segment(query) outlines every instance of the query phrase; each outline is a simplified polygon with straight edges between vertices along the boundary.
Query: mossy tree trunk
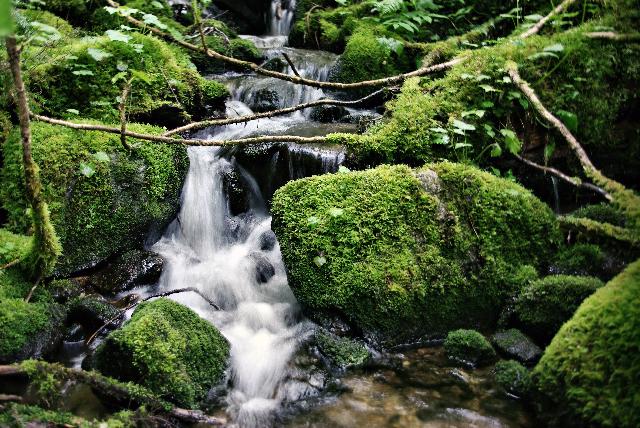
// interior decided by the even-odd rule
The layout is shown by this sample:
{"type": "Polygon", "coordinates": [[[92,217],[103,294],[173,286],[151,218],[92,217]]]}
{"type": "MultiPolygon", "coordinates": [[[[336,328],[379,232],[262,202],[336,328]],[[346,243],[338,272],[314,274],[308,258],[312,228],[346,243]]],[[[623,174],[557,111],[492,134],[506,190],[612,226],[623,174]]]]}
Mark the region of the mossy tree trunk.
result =
{"type": "Polygon", "coordinates": [[[17,106],[22,139],[23,155],[23,165],[25,177],[26,195],[31,207],[34,230],[32,248],[26,262],[30,274],[37,280],[51,273],[61,252],[61,247],[50,219],[48,207],[42,196],[42,186],[40,181],[38,168],[33,159],[32,150],[29,111],[27,96],[21,72],[20,57],[20,50],[14,35],[6,37],[6,46],[15,89],[15,101],[17,106]]]}

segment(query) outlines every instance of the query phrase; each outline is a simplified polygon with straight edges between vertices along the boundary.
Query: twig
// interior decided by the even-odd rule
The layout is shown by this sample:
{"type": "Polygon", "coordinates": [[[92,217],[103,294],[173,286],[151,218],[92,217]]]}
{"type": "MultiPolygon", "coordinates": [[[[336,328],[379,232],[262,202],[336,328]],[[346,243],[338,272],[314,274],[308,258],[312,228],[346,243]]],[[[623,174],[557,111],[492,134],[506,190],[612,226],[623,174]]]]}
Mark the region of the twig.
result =
{"type": "Polygon", "coordinates": [[[0,270],[5,270],[16,265],[20,262],[20,259],[16,259],[2,266],[0,266],[0,270]]]}
{"type": "Polygon", "coordinates": [[[41,277],[39,277],[35,282],[25,299],[25,302],[28,303],[32,297],[39,284],[41,280],[41,277]]]}
{"type": "MultiPolygon", "coordinates": [[[[167,402],[156,397],[150,393],[117,381],[96,372],[88,372],[83,370],[63,367],[62,365],[49,363],[42,361],[30,361],[35,367],[38,372],[43,372],[68,381],[84,383],[99,391],[103,395],[112,399],[112,403],[125,403],[129,406],[134,405],[139,406],[143,405],[156,414],[163,414],[181,421],[191,423],[200,423],[218,426],[226,425],[226,420],[207,415],[198,410],[192,410],[176,407],[167,402]]],[[[31,376],[32,371],[20,365],[2,365],[0,369],[0,376],[31,376]]]]}
{"type": "Polygon", "coordinates": [[[88,346],[97,336],[97,335],[114,322],[120,318],[121,318],[124,313],[141,303],[150,299],[164,297],[175,294],[186,292],[193,292],[197,294],[216,310],[220,310],[219,306],[200,291],[193,287],[186,287],[152,295],[140,300],[135,301],[120,311],[119,314],[110,319],[93,333],[85,342],[88,346]]]}
{"type": "MultiPolygon", "coordinates": [[[[143,22],[131,16],[123,16],[127,21],[136,26],[145,29],[158,36],[171,41],[187,49],[194,51],[203,53],[211,58],[225,62],[243,69],[248,69],[254,72],[265,76],[277,78],[291,83],[320,88],[328,88],[342,90],[349,90],[398,84],[409,78],[413,77],[422,76],[448,69],[462,62],[465,58],[459,57],[444,63],[421,68],[414,71],[385,78],[351,83],[344,83],[320,81],[292,75],[266,69],[253,62],[246,61],[224,55],[210,49],[205,50],[198,46],[183,40],[180,40],[169,34],[157,28],[148,26],[143,22]]],[[[106,0],[111,7],[118,8],[121,6],[112,0],[106,0]]]]}
{"type": "Polygon", "coordinates": [[[169,136],[186,131],[201,129],[211,126],[220,126],[247,122],[259,119],[272,117],[291,113],[300,110],[323,105],[349,106],[353,106],[361,104],[376,97],[384,92],[388,90],[394,90],[394,88],[385,88],[374,92],[360,99],[351,101],[345,101],[326,99],[319,100],[291,107],[256,114],[223,119],[214,119],[198,122],[194,122],[189,124],[166,132],[162,136],[169,136]]]}
{"type": "Polygon", "coordinates": [[[300,77],[300,75],[297,70],[294,64],[286,52],[282,52],[282,54],[288,64],[296,76],[300,77]]]}
{"type": "Polygon", "coordinates": [[[599,194],[609,201],[613,200],[607,191],[591,183],[586,183],[577,178],[569,176],[554,168],[538,164],[530,160],[518,155],[513,155],[520,161],[529,166],[555,176],[570,184],[574,186],[583,188],[591,190],[599,194]]]}
{"type": "Polygon", "coordinates": [[[532,35],[537,34],[540,30],[551,18],[567,9],[571,4],[575,3],[576,0],[565,0],[557,6],[547,15],[541,19],[534,25],[525,32],[520,35],[520,38],[524,39],[532,35]]]}
{"type": "Polygon", "coordinates": [[[593,32],[585,33],[586,36],[593,39],[605,39],[617,41],[630,42],[636,42],[640,41],[640,34],[636,33],[618,33],[611,31],[606,32],[593,32]]]}
{"type": "Polygon", "coordinates": [[[125,84],[122,93],[119,107],[121,128],[121,142],[123,146],[127,151],[131,149],[126,140],[126,127],[127,123],[126,118],[126,103],[129,92],[131,88],[132,79],[129,79],[125,84]]]}
{"type": "Polygon", "coordinates": [[[23,401],[23,397],[17,395],[7,394],[0,394],[0,402],[21,402],[23,401]]]}

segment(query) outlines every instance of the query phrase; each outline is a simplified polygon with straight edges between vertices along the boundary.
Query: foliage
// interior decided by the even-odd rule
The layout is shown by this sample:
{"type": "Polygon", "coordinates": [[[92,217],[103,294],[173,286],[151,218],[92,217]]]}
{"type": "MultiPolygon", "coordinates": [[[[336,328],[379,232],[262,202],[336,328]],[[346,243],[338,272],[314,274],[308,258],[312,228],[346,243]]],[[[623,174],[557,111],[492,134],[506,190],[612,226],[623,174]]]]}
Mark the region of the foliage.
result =
{"type": "Polygon", "coordinates": [[[487,339],[481,334],[474,330],[459,329],[448,333],[444,343],[444,347],[447,357],[454,362],[469,365],[474,367],[484,365],[490,363],[497,358],[495,351],[487,339]]]}
{"type": "Polygon", "coordinates": [[[519,397],[523,397],[527,395],[531,388],[531,380],[529,370],[517,361],[511,360],[498,362],[495,367],[495,378],[497,383],[509,393],[519,397]]]}
{"type": "Polygon", "coordinates": [[[568,275],[596,276],[601,278],[606,275],[607,254],[602,250],[600,246],[593,244],[576,244],[561,250],[555,255],[552,264],[553,273],[567,274],[568,275]]]}
{"type": "Polygon", "coordinates": [[[598,278],[563,275],[552,275],[526,285],[516,298],[515,305],[515,317],[522,330],[543,344],[547,344],[564,323],[571,317],[582,301],[604,284],[598,278]]]}
{"type": "Polygon", "coordinates": [[[0,229],[0,266],[10,263],[16,260],[21,260],[25,258],[29,252],[30,242],[29,236],[17,235],[5,229],[0,229]]]}
{"type": "MultiPolygon", "coordinates": [[[[58,270],[68,272],[97,263],[115,253],[123,251],[139,244],[150,227],[162,227],[172,219],[177,210],[179,193],[187,168],[186,149],[178,145],[161,145],[129,139],[134,149],[130,154],[123,148],[118,135],[74,130],[41,123],[32,123],[34,159],[41,169],[44,197],[50,208],[52,221],[63,247],[63,256],[59,261],[58,270]]],[[[20,139],[18,130],[14,130],[7,142],[3,146],[4,166],[0,173],[2,204],[8,212],[7,229],[15,233],[27,233],[30,227],[29,206],[25,198],[20,139]]],[[[162,133],[160,128],[130,124],[129,129],[152,133],[162,133]]]]}
{"type": "Polygon", "coordinates": [[[426,335],[442,335],[452,328],[494,324],[500,307],[508,294],[520,288],[532,269],[523,265],[538,265],[546,260],[558,237],[554,217],[547,207],[521,187],[467,166],[442,163],[414,172],[403,166],[383,166],[372,170],[313,177],[289,183],[275,193],[272,206],[273,226],[280,243],[291,287],[300,302],[315,313],[339,312],[361,329],[379,334],[384,341],[398,342],[426,335]]]}
{"type": "Polygon", "coordinates": [[[207,390],[221,380],[226,367],[229,350],[229,344],[213,325],[202,319],[194,312],[186,307],[167,299],[160,299],[139,305],[129,321],[120,329],[110,334],[95,352],[95,365],[103,374],[127,381],[131,381],[141,384],[160,396],[183,406],[193,407],[206,396],[207,390]]]}
{"type": "Polygon", "coordinates": [[[640,316],[638,302],[640,298],[640,261],[635,261],[623,272],[584,301],[573,316],[560,330],[546,350],[541,360],[532,373],[540,417],[558,426],[569,426],[634,427],[640,425],[640,414],[636,411],[640,405],[640,396],[637,379],[640,375],[640,353],[638,347],[640,340],[640,316]]]}

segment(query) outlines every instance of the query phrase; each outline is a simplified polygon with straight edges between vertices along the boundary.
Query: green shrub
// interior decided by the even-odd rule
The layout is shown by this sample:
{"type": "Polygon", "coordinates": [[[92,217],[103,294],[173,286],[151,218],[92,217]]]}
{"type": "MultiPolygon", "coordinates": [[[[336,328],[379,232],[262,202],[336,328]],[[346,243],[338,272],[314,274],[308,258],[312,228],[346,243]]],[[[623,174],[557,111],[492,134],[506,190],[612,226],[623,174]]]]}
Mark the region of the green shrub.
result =
{"type": "Polygon", "coordinates": [[[554,426],[577,427],[591,426],[628,428],[640,426],[640,382],[640,304],[640,261],[635,261],[623,272],[584,301],[573,316],[560,330],[546,350],[541,360],[532,373],[540,418],[554,426]]]}
{"type": "Polygon", "coordinates": [[[536,271],[529,266],[539,267],[548,257],[558,238],[556,221],[550,210],[522,187],[467,166],[441,162],[415,172],[404,166],[384,166],[367,171],[326,175],[290,182],[276,192],[272,203],[273,227],[279,239],[290,283],[295,295],[309,313],[338,312],[362,330],[378,333],[382,340],[398,343],[425,335],[445,335],[451,328],[494,325],[501,307],[508,295],[521,287],[536,271]]]}
{"type": "Polygon", "coordinates": [[[226,367],[229,354],[229,344],[214,326],[201,318],[189,308],[167,299],[158,299],[138,306],[131,318],[122,328],[110,334],[96,351],[94,360],[96,368],[104,374],[125,381],[132,381],[147,388],[161,397],[183,406],[194,407],[200,400],[204,399],[209,389],[221,380],[226,367]]]}
{"type": "Polygon", "coordinates": [[[456,362],[470,365],[475,367],[491,363],[496,357],[495,351],[487,339],[481,334],[474,330],[459,329],[448,333],[444,343],[444,347],[447,357],[451,360],[456,362]]]}
{"type": "MultiPolygon", "coordinates": [[[[32,124],[33,156],[40,169],[44,197],[49,206],[52,221],[63,248],[63,255],[58,261],[59,272],[70,272],[96,263],[112,255],[139,245],[150,228],[163,228],[175,215],[178,209],[180,189],[188,166],[185,147],[178,145],[155,144],[128,139],[133,148],[130,154],[121,144],[119,135],[96,132],[84,132],[37,122],[32,124]]],[[[0,173],[0,196],[8,215],[7,229],[15,233],[27,233],[32,221],[28,214],[30,207],[25,197],[20,134],[16,128],[2,148],[4,166],[0,173]]],[[[128,129],[156,134],[163,132],[159,128],[130,124],[128,129]]]]}
{"type": "Polygon", "coordinates": [[[528,369],[518,362],[513,360],[512,360],[498,362],[495,367],[495,378],[497,383],[508,393],[519,397],[523,397],[527,395],[531,388],[531,377],[528,369]]]}
{"type": "Polygon", "coordinates": [[[518,294],[515,304],[515,316],[518,324],[524,332],[543,344],[547,344],[564,323],[571,318],[581,302],[603,285],[602,281],[596,278],[590,277],[559,275],[553,275],[534,282],[527,286],[518,294]]]}

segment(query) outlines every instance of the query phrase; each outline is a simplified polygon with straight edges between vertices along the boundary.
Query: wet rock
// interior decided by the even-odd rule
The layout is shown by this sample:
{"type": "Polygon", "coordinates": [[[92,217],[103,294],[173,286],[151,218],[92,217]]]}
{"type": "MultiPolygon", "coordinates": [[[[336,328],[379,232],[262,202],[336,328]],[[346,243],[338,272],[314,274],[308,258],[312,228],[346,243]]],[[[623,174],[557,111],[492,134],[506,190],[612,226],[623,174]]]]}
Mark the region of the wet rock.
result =
{"type": "Polygon", "coordinates": [[[509,330],[498,332],[491,337],[491,341],[498,351],[504,355],[529,365],[532,365],[539,360],[542,354],[542,350],[526,335],[516,329],[509,329],[509,330]]]}
{"type": "Polygon", "coordinates": [[[232,215],[237,215],[249,210],[250,206],[250,196],[237,170],[232,163],[227,163],[222,172],[222,178],[224,191],[228,198],[229,208],[232,215]]]}
{"type": "Polygon", "coordinates": [[[102,294],[116,294],[120,292],[128,290],[138,285],[149,284],[156,283],[162,272],[164,261],[158,254],[147,251],[136,250],[132,250],[120,256],[105,269],[94,275],[89,278],[89,284],[93,289],[102,294]]]}
{"type": "Polygon", "coordinates": [[[311,111],[310,118],[315,121],[323,123],[328,123],[335,122],[340,120],[349,114],[347,110],[343,107],[339,106],[325,105],[314,107],[311,111]]]}
{"type": "Polygon", "coordinates": [[[273,231],[269,230],[264,232],[260,235],[259,240],[260,250],[265,251],[270,251],[274,248],[277,241],[276,235],[273,231]]]}
{"type": "Polygon", "coordinates": [[[249,106],[253,111],[257,113],[270,111],[280,109],[280,99],[278,94],[276,91],[264,88],[266,89],[261,89],[256,92],[249,106]]]}
{"type": "Polygon", "coordinates": [[[485,337],[477,331],[460,329],[449,333],[444,343],[444,348],[447,356],[451,361],[472,367],[477,367],[491,363],[496,359],[496,355],[495,351],[485,337]]]}
{"type": "Polygon", "coordinates": [[[531,387],[531,380],[529,371],[521,364],[515,361],[511,360],[509,361],[501,361],[496,364],[495,369],[495,378],[497,383],[508,393],[520,397],[525,396],[529,391],[531,387]]]}
{"type": "Polygon", "coordinates": [[[255,265],[255,273],[256,281],[261,284],[267,283],[275,274],[275,269],[271,263],[265,255],[259,252],[253,252],[249,255],[255,265]]]}
{"type": "Polygon", "coordinates": [[[80,324],[88,335],[92,334],[110,321],[113,321],[106,327],[107,331],[118,327],[124,318],[124,312],[117,308],[101,296],[95,295],[83,296],[71,300],[68,319],[70,322],[80,324]]]}
{"type": "Polygon", "coordinates": [[[342,369],[361,366],[369,360],[370,354],[367,348],[361,343],[351,339],[337,336],[323,329],[319,329],[316,333],[315,340],[317,346],[321,354],[328,359],[332,366],[342,369]]]}
{"type": "Polygon", "coordinates": [[[282,72],[285,68],[287,65],[285,61],[279,57],[275,57],[266,61],[261,67],[268,70],[282,72]]]}

